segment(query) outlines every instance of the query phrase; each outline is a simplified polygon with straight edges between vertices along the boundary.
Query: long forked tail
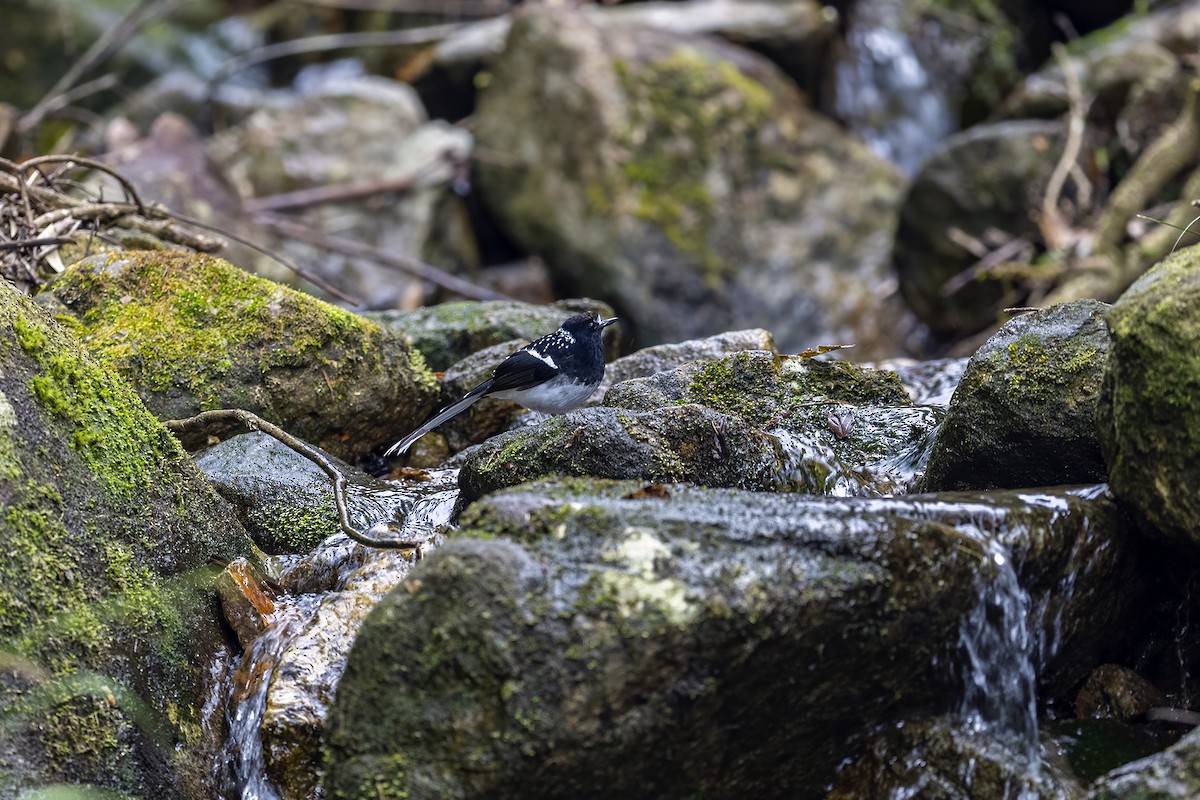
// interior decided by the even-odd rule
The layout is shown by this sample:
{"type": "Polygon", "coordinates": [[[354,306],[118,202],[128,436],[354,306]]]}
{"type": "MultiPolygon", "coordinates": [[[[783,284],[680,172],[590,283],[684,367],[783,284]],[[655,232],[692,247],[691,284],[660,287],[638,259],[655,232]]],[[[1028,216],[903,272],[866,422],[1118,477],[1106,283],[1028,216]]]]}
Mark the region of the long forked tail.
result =
{"type": "Polygon", "coordinates": [[[388,457],[406,452],[414,443],[426,433],[459,414],[484,396],[493,383],[493,379],[489,379],[468,392],[463,398],[439,411],[411,433],[386,450],[383,456],[388,457]]]}

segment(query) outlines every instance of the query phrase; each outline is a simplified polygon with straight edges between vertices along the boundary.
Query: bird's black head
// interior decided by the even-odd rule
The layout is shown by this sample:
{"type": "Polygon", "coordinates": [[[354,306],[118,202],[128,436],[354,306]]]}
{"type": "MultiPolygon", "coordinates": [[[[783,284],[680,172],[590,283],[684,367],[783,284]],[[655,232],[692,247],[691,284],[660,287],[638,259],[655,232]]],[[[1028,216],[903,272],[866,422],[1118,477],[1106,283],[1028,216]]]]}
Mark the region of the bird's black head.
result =
{"type": "Polygon", "coordinates": [[[562,325],[562,329],[577,337],[593,335],[598,336],[604,328],[618,321],[618,317],[606,318],[601,318],[594,310],[569,317],[562,325]]]}

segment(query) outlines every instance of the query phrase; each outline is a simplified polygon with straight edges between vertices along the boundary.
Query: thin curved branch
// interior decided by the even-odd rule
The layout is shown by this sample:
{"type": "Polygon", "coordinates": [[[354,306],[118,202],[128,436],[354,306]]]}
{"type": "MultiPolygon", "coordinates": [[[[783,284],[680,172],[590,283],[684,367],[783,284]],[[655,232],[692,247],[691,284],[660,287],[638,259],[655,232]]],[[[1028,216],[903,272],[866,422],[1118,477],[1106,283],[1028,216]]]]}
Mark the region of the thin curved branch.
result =
{"type": "Polygon", "coordinates": [[[241,409],[220,409],[207,411],[186,419],[164,421],[164,426],[177,436],[206,431],[211,427],[233,425],[248,431],[260,431],[269,435],[318,466],[333,482],[334,499],[341,529],[349,538],[363,545],[384,549],[415,549],[420,555],[420,547],[428,541],[377,539],[367,533],[383,527],[392,532],[391,524],[379,523],[362,532],[352,524],[345,494],[348,482],[346,477],[326,454],[252,413],[241,409]]]}
{"type": "Polygon", "coordinates": [[[67,154],[51,154],[28,159],[20,163],[20,167],[24,172],[46,163],[60,163],[77,165],[108,174],[120,183],[128,198],[137,208],[139,214],[147,216],[147,206],[142,200],[132,182],[109,165],[97,160],[80,156],[67,154]]]}
{"type": "Polygon", "coordinates": [[[395,268],[419,279],[426,280],[463,297],[478,300],[512,300],[508,295],[477,285],[413,258],[345,238],[326,235],[304,225],[274,214],[264,213],[255,216],[256,220],[282,234],[330,251],[336,252],[355,258],[361,258],[395,268]]]}
{"type": "Polygon", "coordinates": [[[136,33],[140,27],[159,13],[168,13],[178,0],[144,0],[136,5],[115,25],[103,33],[67,71],[35,106],[17,121],[17,131],[24,133],[37,126],[62,94],[71,90],[85,73],[108,58],[136,33]]]}
{"type": "Polygon", "coordinates": [[[211,97],[214,88],[222,83],[235,73],[254,65],[281,58],[325,51],[361,47],[387,47],[430,43],[440,41],[465,27],[467,23],[451,23],[397,31],[378,31],[359,33],[321,35],[274,44],[253,50],[225,61],[208,83],[208,93],[211,97]]]}

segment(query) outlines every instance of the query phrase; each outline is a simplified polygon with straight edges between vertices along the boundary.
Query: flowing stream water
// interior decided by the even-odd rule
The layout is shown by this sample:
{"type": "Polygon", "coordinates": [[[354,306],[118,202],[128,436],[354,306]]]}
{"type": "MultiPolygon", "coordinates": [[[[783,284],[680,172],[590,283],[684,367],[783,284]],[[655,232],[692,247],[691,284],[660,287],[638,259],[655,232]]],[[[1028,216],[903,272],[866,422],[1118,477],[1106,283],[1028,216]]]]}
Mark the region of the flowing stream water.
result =
{"type": "MultiPolygon", "coordinates": [[[[413,551],[373,549],[354,542],[343,534],[335,534],[302,558],[284,559],[278,581],[287,591],[276,599],[268,627],[243,655],[224,700],[229,729],[225,756],[224,797],[246,800],[279,800],[280,794],[273,780],[272,761],[292,761],[294,742],[282,742],[271,733],[298,724],[309,730],[320,730],[355,634],[370,608],[405,577],[415,561],[413,551]]],[[[435,547],[443,529],[450,523],[457,496],[457,469],[428,472],[428,480],[411,483],[390,483],[382,490],[351,489],[349,501],[363,527],[381,519],[400,520],[396,539],[427,541],[423,553],[435,547]]],[[[312,751],[299,753],[312,766],[307,777],[315,779],[320,742],[311,742],[312,751]]],[[[315,783],[299,787],[301,795],[318,799],[321,787],[315,783]]]]}

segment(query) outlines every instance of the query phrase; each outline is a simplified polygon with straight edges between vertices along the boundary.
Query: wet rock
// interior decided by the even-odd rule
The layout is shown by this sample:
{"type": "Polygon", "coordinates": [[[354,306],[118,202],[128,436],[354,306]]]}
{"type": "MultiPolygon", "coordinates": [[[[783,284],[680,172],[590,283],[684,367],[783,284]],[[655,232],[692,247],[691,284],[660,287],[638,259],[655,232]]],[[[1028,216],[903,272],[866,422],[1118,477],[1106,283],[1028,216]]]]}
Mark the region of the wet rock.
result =
{"type": "Polygon", "coordinates": [[[1017,304],[1018,297],[1002,281],[989,278],[987,274],[964,275],[979,263],[982,254],[964,247],[964,235],[993,250],[1006,242],[993,239],[992,231],[1000,231],[1007,237],[1038,241],[1040,234],[1027,209],[1039,207],[1063,139],[1062,123],[1033,120],[981,125],[945,139],[918,172],[901,206],[892,259],[903,296],[920,319],[939,337],[953,338],[981,331],[994,321],[1001,308],[1017,304]]]}
{"type": "Polygon", "coordinates": [[[1143,715],[1152,707],[1166,705],[1166,697],[1162,692],[1131,669],[1113,664],[1103,664],[1095,668],[1088,677],[1076,698],[1075,711],[1077,717],[1084,718],[1129,720],[1143,715]]]}
{"type": "Polygon", "coordinates": [[[1050,660],[1111,645],[1107,635],[1142,606],[1119,595],[1135,550],[1102,519],[1112,513],[1110,501],[1063,492],[1039,497],[942,495],[904,500],[835,499],[674,486],[656,489],[639,482],[543,482],[494,494],[468,508],[455,539],[430,556],[375,608],[359,632],[327,723],[327,797],[359,797],[372,785],[388,785],[413,797],[691,797],[820,797],[843,759],[854,754],[876,730],[902,719],[945,713],[958,696],[947,685],[965,677],[937,664],[970,664],[956,649],[964,616],[983,597],[993,597],[1001,563],[981,549],[990,535],[1002,536],[1022,577],[1037,585],[1030,607],[1068,606],[1060,650],[1045,650],[1050,660]],[[1095,557],[1095,571],[1079,571],[1095,557]]]}
{"type": "MultiPolygon", "coordinates": [[[[327,185],[411,180],[409,191],[384,197],[377,193],[361,198],[301,207],[296,217],[305,227],[381,248],[385,251],[422,258],[439,220],[433,211],[448,198],[457,163],[464,163],[472,149],[472,137],[465,129],[440,121],[429,122],[414,90],[406,84],[379,77],[341,74],[333,70],[309,74],[298,91],[272,93],[249,117],[215,136],[208,150],[228,174],[244,198],[260,198],[327,185]]],[[[398,306],[410,282],[399,273],[376,262],[325,251],[315,260],[310,245],[282,235],[272,246],[302,262],[371,309],[398,306]]],[[[262,256],[254,270],[283,281],[279,266],[262,256]]],[[[250,208],[277,209],[251,201],[250,208]]]]}
{"type": "Polygon", "coordinates": [[[42,784],[89,784],[132,795],[215,797],[211,768],[220,746],[219,725],[204,717],[202,704],[211,691],[211,668],[225,647],[212,582],[218,570],[209,565],[250,553],[254,547],[232,512],[126,382],[99,363],[41,309],[0,282],[0,552],[0,648],[9,660],[1,682],[0,793],[13,797],[42,784]]]}
{"type": "MultiPolygon", "coordinates": [[[[216,445],[197,457],[196,463],[218,490],[237,510],[238,518],[260,547],[267,553],[306,553],[321,541],[342,531],[334,500],[331,479],[314,463],[265,433],[254,432],[233,437],[216,445]]],[[[348,480],[347,498],[353,524],[363,529],[390,518],[391,510],[384,504],[372,502],[370,492],[379,482],[342,462],[339,467],[348,480]]]]}
{"type": "Polygon", "coordinates": [[[1166,538],[1194,549],[1200,542],[1200,497],[1195,490],[1200,481],[1200,272],[1195,247],[1175,253],[1147,272],[1114,304],[1105,318],[1113,335],[1096,413],[1100,442],[1114,494],[1136,508],[1166,538]]]}
{"type": "Polygon", "coordinates": [[[1190,800],[1200,795],[1200,728],[1197,728],[1163,751],[1124,765],[1102,776],[1089,787],[1087,800],[1134,800],[1138,798],[1153,798],[1157,800],[1190,800]]]}
{"type": "Polygon", "coordinates": [[[372,322],[285,287],[252,276],[216,258],[188,254],[132,252],[121,256],[96,256],[73,265],[40,300],[71,325],[97,357],[131,381],[147,405],[160,419],[187,418],[209,408],[241,408],[255,413],[335,455],[349,458],[398,439],[423,419],[435,400],[435,379],[402,338],[372,322]]]}
{"type": "Polygon", "coordinates": [[[844,362],[779,355],[769,351],[745,351],[717,360],[693,362],[646,378],[630,380],[613,387],[604,398],[607,406],[645,410],[695,403],[741,418],[754,427],[780,437],[793,463],[803,465],[804,480],[790,482],[793,487],[805,491],[859,494],[870,493],[891,494],[922,470],[930,438],[942,415],[936,408],[912,407],[896,373],[857,366],[844,362]],[[878,481],[866,473],[876,470],[878,481]]]}
{"type": "Polygon", "coordinates": [[[1053,774],[1044,766],[1034,769],[1025,753],[1004,738],[973,730],[951,717],[899,725],[874,739],[865,751],[840,771],[826,800],[871,800],[902,797],[918,797],[930,800],[974,800],[1015,797],[1060,798],[1080,795],[1082,788],[1065,778],[1053,774]]]}
{"type": "Polygon", "coordinates": [[[792,84],[767,60],[723,42],[679,37],[658,30],[596,26],[581,14],[550,11],[515,18],[504,53],[495,60],[487,89],[481,92],[475,130],[481,147],[511,155],[513,163],[481,163],[481,186],[491,209],[517,242],[544,258],[570,291],[611,300],[645,344],[692,338],[750,325],[767,326],[785,349],[856,341],[865,357],[893,355],[904,311],[872,292],[884,282],[889,230],[902,184],[893,169],[808,106],[792,84]],[[562,80],[541,80],[552,72],[562,80]]]}
{"type": "Polygon", "coordinates": [[[227,565],[216,580],[216,589],[224,618],[233,630],[244,650],[266,630],[270,616],[276,609],[272,591],[267,588],[265,577],[248,559],[239,558],[227,565]]]}
{"type": "Polygon", "coordinates": [[[614,361],[607,366],[603,383],[588,402],[597,404],[602,402],[609,389],[614,385],[631,379],[652,376],[696,360],[714,360],[733,353],[751,350],[778,352],[772,334],[765,329],[758,328],[738,331],[730,331],[703,338],[676,343],[646,347],[614,361]]]}
{"type": "Polygon", "coordinates": [[[923,486],[927,490],[1008,488],[1104,481],[1106,473],[1096,430],[1095,413],[1110,337],[1103,318],[1108,305],[1087,299],[1015,317],[990,338],[972,358],[956,390],[929,458],[923,486]]]}
{"type": "Polygon", "coordinates": [[[621,478],[640,478],[659,481],[692,481],[711,486],[732,486],[758,490],[771,490],[788,486],[785,455],[779,441],[735,418],[695,404],[645,411],[627,411],[609,408],[586,408],[551,418],[533,427],[514,431],[492,438],[464,456],[458,481],[465,501],[472,500],[492,491],[550,474],[621,478]]]}
{"type": "MultiPolygon", "coordinates": [[[[324,542],[281,574],[279,582],[290,594],[281,600],[270,630],[247,651],[238,670],[235,694],[241,699],[235,713],[231,713],[231,738],[249,752],[261,742],[261,764],[240,765],[242,782],[268,779],[283,800],[308,800],[318,795],[325,719],[356,633],[372,607],[407,576],[415,561],[413,551],[372,548],[353,542],[340,533],[324,542]]],[[[394,505],[389,517],[404,517],[394,535],[396,539],[423,540],[422,553],[427,555],[439,547],[457,497],[453,472],[442,471],[393,485],[389,493],[377,499],[394,505]]]]}
{"type": "MultiPolygon", "coordinates": [[[[555,330],[569,316],[586,311],[595,311],[606,318],[614,315],[611,307],[597,301],[585,300],[565,300],[545,306],[507,301],[463,302],[445,303],[412,311],[388,311],[369,315],[381,324],[402,333],[423,356],[431,369],[442,371],[485,348],[519,339],[522,345],[555,330]]],[[[618,327],[606,329],[605,339],[609,358],[615,357],[619,332],[618,327]]]]}

